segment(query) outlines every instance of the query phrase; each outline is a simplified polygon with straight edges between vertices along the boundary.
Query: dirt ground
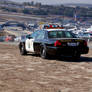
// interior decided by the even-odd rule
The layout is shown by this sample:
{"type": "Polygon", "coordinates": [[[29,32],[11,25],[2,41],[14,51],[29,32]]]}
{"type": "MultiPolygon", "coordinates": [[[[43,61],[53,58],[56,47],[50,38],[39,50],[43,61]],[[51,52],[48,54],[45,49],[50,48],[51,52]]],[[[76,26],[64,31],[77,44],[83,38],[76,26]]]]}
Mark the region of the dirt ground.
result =
{"type": "Polygon", "coordinates": [[[92,50],[91,48],[89,54],[85,55],[82,55],[81,59],[78,61],[74,61],[68,57],[56,58],[55,58],[48,60],[41,59],[39,56],[32,55],[30,54],[26,56],[21,56],[20,54],[17,46],[11,45],[0,44],[0,92],[92,92],[92,50]]]}

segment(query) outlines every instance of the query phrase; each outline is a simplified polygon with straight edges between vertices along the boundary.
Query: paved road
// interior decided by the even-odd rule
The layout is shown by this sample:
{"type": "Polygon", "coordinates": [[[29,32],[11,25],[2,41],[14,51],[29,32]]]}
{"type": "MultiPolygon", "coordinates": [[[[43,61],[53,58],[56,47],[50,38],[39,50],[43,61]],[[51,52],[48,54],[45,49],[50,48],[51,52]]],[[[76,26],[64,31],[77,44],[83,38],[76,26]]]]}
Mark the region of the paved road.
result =
{"type": "Polygon", "coordinates": [[[41,20],[43,18],[29,16],[17,15],[9,14],[11,15],[7,14],[0,14],[0,16],[4,16],[11,17],[17,17],[15,18],[19,17],[18,18],[30,19],[34,19],[41,20]]]}
{"type": "Polygon", "coordinates": [[[19,31],[9,30],[5,30],[5,32],[9,33],[9,34],[17,36],[26,35],[30,33],[31,34],[33,32],[27,31],[19,31]]]}

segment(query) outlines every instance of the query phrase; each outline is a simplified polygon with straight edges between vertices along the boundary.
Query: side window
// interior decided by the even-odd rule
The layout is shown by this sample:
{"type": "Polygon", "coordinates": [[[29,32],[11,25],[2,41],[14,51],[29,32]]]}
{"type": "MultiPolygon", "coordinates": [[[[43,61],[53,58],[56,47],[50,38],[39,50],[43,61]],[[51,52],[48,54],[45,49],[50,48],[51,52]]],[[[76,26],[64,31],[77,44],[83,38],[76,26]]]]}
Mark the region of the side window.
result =
{"type": "Polygon", "coordinates": [[[48,37],[51,38],[57,38],[57,32],[51,31],[53,32],[48,32],[48,37]]]}
{"type": "Polygon", "coordinates": [[[64,37],[64,33],[61,31],[59,32],[57,32],[57,38],[63,38],[64,37]]]}
{"type": "Polygon", "coordinates": [[[65,32],[66,39],[67,38],[73,38],[73,37],[72,33],[68,32],[65,32]]]}
{"type": "Polygon", "coordinates": [[[45,35],[45,32],[43,31],[39,31],[38,35],[37,35],[36,39],[44,39],[45,35]]]}
{"type": "Polygon", "coordinates": [[[26,39],[27,38],[31,37],[30,33],[29,35],[26,35],[26,39]]]}

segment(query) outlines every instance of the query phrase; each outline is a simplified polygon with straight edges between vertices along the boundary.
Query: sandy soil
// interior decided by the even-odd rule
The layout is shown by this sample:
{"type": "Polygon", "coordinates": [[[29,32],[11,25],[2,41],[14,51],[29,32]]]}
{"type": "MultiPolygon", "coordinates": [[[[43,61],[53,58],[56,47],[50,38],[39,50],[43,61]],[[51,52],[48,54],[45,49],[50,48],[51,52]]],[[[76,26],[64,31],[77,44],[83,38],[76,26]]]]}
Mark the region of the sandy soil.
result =
{"type": "Polygon", "coordinates": [[[55,58],[48,60],[41,59],[39,56],[32,55],[30,54],[26,56],[21,56],[20,54],[17,46],[2,44],[0,44],[0,92],[92,92],[92,50],[91,48],[89,54],[85,55],[83,55],[79,61],[74,61],[71,59],[67,57],[57,58],[55,58]]]}

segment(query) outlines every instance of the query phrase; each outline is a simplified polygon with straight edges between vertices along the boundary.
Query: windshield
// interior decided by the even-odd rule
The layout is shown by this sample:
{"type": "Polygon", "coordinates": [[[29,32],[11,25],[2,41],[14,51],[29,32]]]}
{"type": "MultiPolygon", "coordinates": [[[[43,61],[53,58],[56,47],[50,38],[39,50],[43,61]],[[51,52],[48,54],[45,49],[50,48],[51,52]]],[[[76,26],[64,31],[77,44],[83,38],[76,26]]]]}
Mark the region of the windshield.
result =
{"type": "Polygon", "coordinates": [[[48,33],[48,37],[51,38],[76,38],[76,36],[70,32],[68,31],[49,31],[48,33]]]}

